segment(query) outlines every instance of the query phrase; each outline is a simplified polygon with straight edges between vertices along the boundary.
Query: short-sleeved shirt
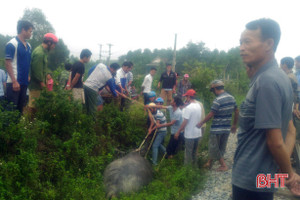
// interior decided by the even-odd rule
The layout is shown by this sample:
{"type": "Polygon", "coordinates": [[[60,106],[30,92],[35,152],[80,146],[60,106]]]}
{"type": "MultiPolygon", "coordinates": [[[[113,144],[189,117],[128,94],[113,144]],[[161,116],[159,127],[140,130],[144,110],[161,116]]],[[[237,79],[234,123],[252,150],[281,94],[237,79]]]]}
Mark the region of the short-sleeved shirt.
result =
{"type": "Polygon", "coordinates": [[[188,139],[193,139],[198,138],[202,136],[201,129],[197,128],[196,125],[200,122],[202,113],[201,107],[197,102],[193,102],[188,105],[188,106],[184,108],[183,113],[183,121],[184,119],[188,120],[187,124],[186,124],[184,133],[184,137],[188,139]]]}
{"type": "MultiPolygon", "coordinates": [[[[31,48],[30,44],[26,41],[26,48],[24,45],[20,40],[18,37],[16,37],[12,39],[6,44],[5,51],[5,59],[7,60],[11,60],[12,62],[12,69],[15,77],[19,84],[24,85],[28,85],[28,79],[30,67],[31,57],[31,48]]],[[[9,76],[8,75],[7,83],[12,83],[11,77],[9,76]]]]}
{"type": "Polygon", "coordinates": [[[214,117],[212,121],[211,130],[210,128],[210,133],[215,134],[229,134],[230,132],[231,126],[232,114],[234,110],[237,106],[234,97],[227,93],[228,92],[223,92],[223,93],[216,97],[213,102],[211,109],[211,110],[214,114],[214,117]]]}
{"type": "Polygon", "coordinates": [[[170,119],[171,121],[176,120],[176,121],[171,127],[171,133],[172,135],[176,134],[176,133],[180,127],[182,123],[183,119],[182,118],[182,111],[178,108],[177,108],[174,113],[172,106],[168,106],[168,108],[170,115],[170,119]]]}
{"type": "MultiPolygon", "coordinates": [[[[122,88],[125,89],[126,85],[127,76],[128,72],[127,74],[123,69],[124,68],[121,68],[117,70],[116,75],[115,82],[117,86],[121,84],[122,88]]],[[[119,92],[121,88],[118,87],[119,89],[118,88],[119,92]]]]}
{"type": "Polygon", "coordinates": [[[165,89],[173,89],[174,85],[176,85],[176,75],[172,70],[169,75],[168,75],[166,71],[163,73],[162,73],[159,81],[162,82],[162,88],[165,89]]]}
{"type": "Polygon", "coordinates": [[[151,90],[152,83],[153,81],[153,76],[152,78],[151,74],[147,74],[149,75],[146,75],[142,84],[142,87],[144,87],[143,93],[149,93],[151,90]]]}
{"type": "Polygon", "coordinates": [[[45,85],[46,83],[46,78],[48,67],[47,69],[48,63],[48,52],[44,49],[42,45],[41,45],[37,47],[33,51],[31,60],[30,77],[31,77],[29,87],[30,90],[40,90],[42,89],[40,84],[41,84],[42,81],[45,85]]]}
{"type": "MultiPolygon", "coordinates": [[[[158,120],[160,124],[165,124],[166,122],[166,118],[161,110],[158,109],[156,115],[155,113],[154,117],[156,121],[158,120]]],[[[167,127],[162,127],[158,129],[157,132],[157,133],[161,132],[165,132],[167,131],[167,127]]]]}
{"type": "Polygon", "coordinates": [[[0,69],[0,97],[3,96],[4,96],[4,90],[3,83],[6,83],[6,75],[4,71],[5,70],[0,69]]]}
{"type": "Polygon", "coordinates": [[[116,89],[115,81],[113,76],[111,72],[108,67],[101,63],[99,64],[98,64],[88,77],[84,84],[86,86],[92,89],[96,92],[97,92],[107,85],[108,85],[111,91],[114,96],[117,96],[116,89]]]}
{"type": "Polygon", "coordinates": [[[265,64],[254,76],[251,80],[250,87],[245,100],[240,107],[239,121],[238,142],[234,158],[234,163],[232,173],[232,184],[241,188],[252,191],[263,191],[274,192],[274,188],[270,189],[260,189],[256,188],[256,178],[259,173],[265,174],[270,173],[274,178],[274,173],[278,172],[279,168],[274,159],[268,147],[266,134],[268,129],[281,129],[283,139],[285,139],[287,132],[288,124],[291,119],[292,112],[293,94],[289,78],[278,66],[276,60],[274,59],[265,64]]]}
{"type": "Polygon", "coordinates": [[[77,73],[81,75],[80,76],[77,82],[73,87],[74,88],[83,88],[83,85],[82,78],[85,71],[85,68],[83,63],[79,61],[75,63],[74,64],[72,68],[71,80],[73,80],[75,76],[77,73]]]}

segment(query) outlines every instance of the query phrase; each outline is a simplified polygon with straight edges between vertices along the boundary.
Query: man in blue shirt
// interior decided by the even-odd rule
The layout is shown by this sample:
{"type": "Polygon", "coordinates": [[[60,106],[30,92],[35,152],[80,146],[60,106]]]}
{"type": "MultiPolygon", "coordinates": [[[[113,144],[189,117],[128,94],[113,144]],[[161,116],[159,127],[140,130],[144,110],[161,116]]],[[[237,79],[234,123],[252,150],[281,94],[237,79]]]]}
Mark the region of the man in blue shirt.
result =
{"type": "Polygon", "coordinates": [[[18,35],[7,43],[5,50],[5,65],[8,73],[7,88],[7,101],[13,103],[21,114],[23,111],[23,107],[25,106],[26,98],[26,94],[27,88],[29,81],[29,73],[31,58],[31,45],[25,40],[30,39],[34,27],[30,22],[23,20],[19,20],[17,26],[17,31],[18,35]]]}

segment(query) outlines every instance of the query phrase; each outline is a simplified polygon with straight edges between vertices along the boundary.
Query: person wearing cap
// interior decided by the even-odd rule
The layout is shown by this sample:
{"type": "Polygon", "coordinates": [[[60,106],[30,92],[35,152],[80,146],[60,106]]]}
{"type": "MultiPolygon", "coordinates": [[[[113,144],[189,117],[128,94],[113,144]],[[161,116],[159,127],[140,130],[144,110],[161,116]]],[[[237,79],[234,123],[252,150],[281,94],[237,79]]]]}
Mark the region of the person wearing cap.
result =
{"type": "Polygon", "coordinates": [[[210,85],[210,91],[214,93],[216,97],[212,104],[211,110],[206,117],[197,124],[197,128],[201,128],[203,124],[213,118],[212,124],[210,129],[209,144],[209,159],[205,166],[206,167],[211,168],[213,160],[219,160],[221,166],[216,170],[220,171],[224,171],[229,170],[224,160],[224,156],[228,139],[230,132],[235,133],[237,128],[238,115],[238,111],[235,99],[232,95],[228,94],[224,89],[224,83],[220,80],[213,80],[210,85]],[[232,115],[234,111],[234,121],[231,127],[232,115]]]}
{"type": "Polygon", "coordinates": [[[149,104],[149,100],[148,93],[151,92],[152,84],[154,75],[156,74],[157,69],[154,67],[153,66],[150,70],[150,73],[147,75],[145,77],[142,84],[141,93],[143,93],[144,97],[144,105],[145,105],[149,104]]]}
{"type": "Polygon", "coordinates": [[[90,60],[92,53],[89,49],[83,49],[80,54],[80,60],[74,63],[72,67],[72,71],[71,75],[70,86],[66,88],[69,90],[72,90],[73,99],[76,100],[80,101],[83,105],[85,102],[83,88],[83,77],[85,70],[85,64],[87,64],[90,60]]]}
{"type": "Polygon", "coordinates": [[[257,187],[257,178],[259,174],[270,175],[274,181],[275,173],[282,173],[289,176],[285,180],[285,186],[295,195],[300,196],[300,176],[294,172],[290,160],[291,151],[293,150],[295,139],[295,130],[292,119],[293,92],[289,77],[279,68],[275,57],[275,53],[280,40],[281,31],[278,23],[271,19],[262,18],[247,23],[245,29],[242,33],[240,39],[240,54],[243,61],[252,71],[250,87],[245,99],[240,106],[238,138],[232,171],[232,188],[233,200],[238,199],[249,200],[247,199],[266,200],[273,199],[276,188],[272,183],[271,187],[261,188],[257,187]]]}
{"type": "Polygon", "coordinates": [[[154,103],[155,102],[156,94],[154,91],[150,91],[147,95],[148,101],[149,103],[147,104],[151,103],[154,103]]]}
{"type": "Polygon", "coordinates": [[[201,120],[201,116],[203,115],[201,108],[201,107],[195,100],[196,94],[195,90],[191,89],[189,89],[183,96],[187,97],[186,98],[186,102],[189,104],[184,108],[182,116],[183,117],[183,121],[180,127],[177,131],[174,136],[174,139],[178,139],[181,132],[184,131],[185,145],[185,149],[184,164],[189,164],[196,165],[197,163],[197,151],[199,140],[201,139],[202,135],[202,131],[196,127],[197,123],[201,120]]]}
{"type": "Polygon", "coordinates": [[[35,113],[35,109],[34,100],[40,96],[41,91],[45,88],[46,88],[46,77],[48,70],[48,55],[51,50],[53,50],[58,42],[58,38],[52,33],[48,33],[44,35],[43,42],[42,44],[35,48],[32,54],[31,59],[30,77],[31,77],[29,85],[29,109],[32,115],[33,114],[35,113]]]}
{"type": "Polygon", "coordinates": [[[5,49],[5,64],[8,75],[7,84],[7,100],[13,104],[20,113],[22,113],[26,102],[26,93],[29,82],[29,74],[32,50],[30,44],[26,40],[30,39],[33,31],[34,27],[30,22],[23,20],[19,20],[17,26],[17,36],[12,39],[6,44],[5,49]]]}
{"type": "MultiPolygon", "coordinates": [[[[149,106],[149,108],[156,122],[156,126],[155,127],[155,123],[151,120],[151,124],[148,130],[148,135],[152,134],[155,129],[157,129],[156,134],[152,147],[152,161],[153,165],[157,165],[158,150],[160,149],[161,150],[163,155],[165,154],[166,150],[167,149],[163,146],[164,140],[164,139],[167,133],[167,129],[166,126],[164,126],[166,123],[166,118],[163,113],[158,109],[156,108],[154,103],[150,103],[149,106]]],[[[149,112],[149,116],[150,120],[152,117],[149,112]]]]}
{"type": "Polygon", "coordinates": [[[172,65],[169,63],[167,63],[166,66],[166,71],[162,73],[160,79],[158,83],[158,90],[160,87],[162,82],[162,87],[160,96],[162,97],[167,104],[169,106],[172,99],[172,94],[175,94],[176,90],[176,75],[172,70],[172,65]]]}
{"type": "Polygon", "coordinates": [[[155,101],[159,103],[156,107],[156,108],[163,109],[168,109],[170,116],[170,122],[162,125],[157,125],[157,128],[166,127],[170,126],[171,128],[171,136],[168,144],[166,149],[168,158],[172,158],[176,153],[177,148],[179,143],[182,138],[181,136],[183,136],[183,132],[180,133],[180,137],[177,139],[174,138],[175,134],[178,130],[183,121],[182,116],[182,112],[180,108],[180,107],[184,105],[182,100],[179,96],[175,96],[172,100],[170,106],[163,106],[164,100],[160,97],[155,101]]]}
{"type": "Polygon", "coordinates": [[[192,86],[190,81],[187,79],[189,79],[189,75],[188,74],[184,74],[184,75],[183,79],[178,82],[177,87],[177,96],[181,97],[182,99],[182,95],[186,93],[189,88],[190,90],[192,86]]]}

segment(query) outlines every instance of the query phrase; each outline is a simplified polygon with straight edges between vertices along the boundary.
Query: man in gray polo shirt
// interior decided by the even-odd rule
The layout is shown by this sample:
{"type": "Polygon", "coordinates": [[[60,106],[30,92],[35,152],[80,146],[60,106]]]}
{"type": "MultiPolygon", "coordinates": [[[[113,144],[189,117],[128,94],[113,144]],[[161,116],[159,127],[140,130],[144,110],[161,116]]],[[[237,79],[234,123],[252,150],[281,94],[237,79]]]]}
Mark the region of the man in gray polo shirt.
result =
{"type": "Polygon", "coordinates": [[[300,194],[299,189],[300,178],[292,169],[287,146],[292,144],[288,143],[291,133],[295,131],[291,121],[293,96],[292,88],[288,78],[284,72],[279,68],[274,55],[280,39],[280,28],[276,21],[269,19],[260,19],[247,23],[246,30],[242,33],[240,41],[240,54],[244,62],[247,66],[247,73],[251,80],[250,87],[245,100],[240,107],[238,140],[238,144],[234,159],[234,164],[232,172],[233,196],[234,200],[240,199],[244,200],[251,199],[257,200],[261,199],[265,200],[272,199],[275,189],[273,183],[271,188],[257,188],[256,183],[257,174],[271,174],[273,179],[275,173],[285,173],[290,177],[286,180],[286,184],[294,194],[300,194]]]}

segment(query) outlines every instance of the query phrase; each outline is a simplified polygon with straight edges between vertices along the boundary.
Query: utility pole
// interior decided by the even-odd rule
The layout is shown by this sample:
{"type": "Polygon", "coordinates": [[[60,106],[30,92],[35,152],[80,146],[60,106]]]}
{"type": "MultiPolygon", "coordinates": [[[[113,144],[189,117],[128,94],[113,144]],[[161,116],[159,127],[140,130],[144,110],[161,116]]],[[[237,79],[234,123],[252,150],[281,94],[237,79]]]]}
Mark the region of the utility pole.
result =
{"type": "Polygon", "coordinates": [[[176,48],[177,38],[177,34],[175,34],[174,49],[173,53],[172,68],[175,73],[176,58],[176,48]]]}
{"type": "Polygon", "coordinates": [[[102,52],[102,44],[99,44],[100,49],[99,56],[99,60],[101,64],[102,52]]]}
{"type": "Polygon", "coordinates": [[[111,51],[111,48],[113,45],[109,43],[107,45],[109,46],[109,50],[108,55],[107,64],[109,67],[110,63],[111,51]]]}

